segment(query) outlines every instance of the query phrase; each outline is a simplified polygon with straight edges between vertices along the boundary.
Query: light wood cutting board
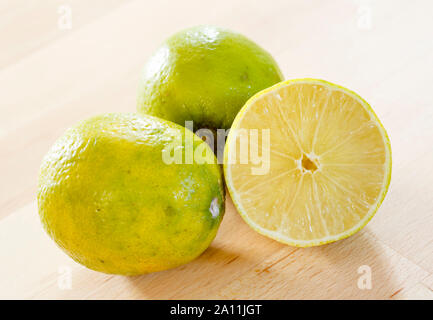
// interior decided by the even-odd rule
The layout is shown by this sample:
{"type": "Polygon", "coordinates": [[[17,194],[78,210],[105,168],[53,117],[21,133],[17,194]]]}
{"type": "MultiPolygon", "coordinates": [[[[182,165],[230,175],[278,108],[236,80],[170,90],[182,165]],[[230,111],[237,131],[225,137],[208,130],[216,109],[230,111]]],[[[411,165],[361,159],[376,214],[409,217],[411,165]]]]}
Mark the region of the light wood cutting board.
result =
{"type": "Polygon", "coordinates": [[[276,299],[386,299],[433,298],[433,61],[432,18],[433,2],[396,0],[364,1],[335,0],[321,1],[245,1],[235,0],[213,1],[69,0],[20,1],[2,0],[0,6],[0,298],[97,299],[169,299],[173,298],[276,299]],[[244,224],[228,198],[226,215],[216,239],[204,254],[191,263],[173,270],[136,277],[106,275],[89,270],[72,261],[45,234],[38,220],[35,198],[38,169],[43,156],[57,137],[77,121],[102,112],[135,111],[135,95],[140,71],[146,59],[167,36],[183,28],[198,24],[214,24],[234,29],[253,39],[273,54],[287,78],[313,77],[326,79],[355,90],[372,105],[390,135],[393,152],[393,176],[389,192],[377,215],[364,230],[346,240],[316,248],[300,249],[283,245],[259,235],[244,224]],[[362,280],[371,274],[371,288],[362,280]]]}

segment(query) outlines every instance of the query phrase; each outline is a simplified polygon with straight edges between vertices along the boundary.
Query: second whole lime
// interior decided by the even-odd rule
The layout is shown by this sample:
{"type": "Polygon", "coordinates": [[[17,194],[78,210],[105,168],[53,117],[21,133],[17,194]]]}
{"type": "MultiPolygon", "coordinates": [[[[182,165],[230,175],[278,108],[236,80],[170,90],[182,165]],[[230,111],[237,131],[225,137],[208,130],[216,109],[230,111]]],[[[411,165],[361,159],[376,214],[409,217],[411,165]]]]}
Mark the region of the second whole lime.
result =
{"type": "Polygon", "coordinates": [[[277,64],[270,54],[252,41],[240,34],[214,26],[198,26],[180,32],[170,37],[154,54],[145,65],[138,91],[137,106],[139,112],[160,117],[172,121],[181,125],[185,125],[185,121],[194,121],[194,128],[226,129],[230,127],[237,113],[248,99],[257,92],[283,80],[283,76],[277,64]]]}

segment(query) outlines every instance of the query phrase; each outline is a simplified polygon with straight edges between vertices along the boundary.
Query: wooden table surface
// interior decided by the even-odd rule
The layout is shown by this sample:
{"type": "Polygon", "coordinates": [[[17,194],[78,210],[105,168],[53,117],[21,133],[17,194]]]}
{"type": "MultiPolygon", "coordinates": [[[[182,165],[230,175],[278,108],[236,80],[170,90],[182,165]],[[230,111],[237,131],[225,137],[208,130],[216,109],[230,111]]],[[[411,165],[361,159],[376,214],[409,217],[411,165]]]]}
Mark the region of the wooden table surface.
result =
{"type": "Polygon", "coordinates": [[[433,298],[433,80],[432,1],[358,0],[202,1],[62,0],[0,0],[0,298],[51,299],[169,299],[173,298],[282,299],[386,299],[433,298]],[[301,249],[284,245],[257,234],[244,223],[228,200],[226,215],[216,238],[209,249],[193,262],[173,270],[135,277],[107,275],[86,269],[70,259],[45,235],[38,218],[35,198],[38,169],[43,156],[58,136],[77,121],[102,112],[135,111],[136,88],[142,66],[154,49],[169,35],[181,29],[198,24],[212,24],[230,28],[245,34],[271,52],[281,66],[286,78],[312,77],[325,79],[353,89],[370,102],[389,133],[393,151],[393,176],[389,192],[377,215],[364,230],[346,240],[320,247],[301,249]]]}

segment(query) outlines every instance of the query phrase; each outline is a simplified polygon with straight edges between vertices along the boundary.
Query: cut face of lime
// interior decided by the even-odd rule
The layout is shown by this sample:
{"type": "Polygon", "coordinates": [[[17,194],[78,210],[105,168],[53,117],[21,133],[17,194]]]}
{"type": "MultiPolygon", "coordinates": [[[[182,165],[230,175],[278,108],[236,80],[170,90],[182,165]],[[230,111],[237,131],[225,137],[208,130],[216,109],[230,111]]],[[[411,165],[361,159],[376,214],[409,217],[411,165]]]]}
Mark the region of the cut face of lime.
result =
{"type": "Polygon", "coordinates": [[[384,198],[390,182],[391,170],[391,152],[389,139],[379,120],[369,105],[360,97],[349,90],[322,80],[302,79],[283,82],[261,92],[250,99],[236,117],[226,144],[224,166],[227,186],[238,211],[247,223],[257,231],[281,242],[297,246],[314,246],[334,241],[350,236],[367,224],[377,210],[384,198]],[[261,162],[266,149],[264,135],[260,136],[266,129],[270,131],[268,169],[266,173],[257,174],[258,159],[254,159],[255,152],[249,152],[249,161],[241,161],[235,157],[242,154],[242,141],[239,132],[249,132],[249,148],[257,144],[262,151],[261,162]],[[259,132],[259,138],[254,142],[251,138],[254,131],[259,132]]]}

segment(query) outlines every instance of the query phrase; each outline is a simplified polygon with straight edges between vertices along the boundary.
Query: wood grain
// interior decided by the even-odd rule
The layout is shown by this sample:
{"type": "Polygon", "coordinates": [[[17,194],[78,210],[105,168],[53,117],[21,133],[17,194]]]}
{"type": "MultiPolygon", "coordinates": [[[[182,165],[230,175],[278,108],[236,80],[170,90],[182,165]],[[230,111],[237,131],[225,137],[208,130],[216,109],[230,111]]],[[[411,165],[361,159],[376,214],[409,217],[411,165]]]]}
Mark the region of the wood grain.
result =
{"type": "Polygon", "coordinates": [[[0,6],[0,162],[0,298],[51,299],[204,299],[208,298],[247,299],[433,299],[433,129],[433,78],[432,1],[372,1],[318,0],[296,1],[201,1],[75,0],[67,1],[3,0],[0,6]],[[135,95],[140,71],[146,59],[167,36],[185,27],[204,23],[224,26],[246,34],[273,54],[287,78],[310,77],[323,78],[355,90],[373,106],[389,134],[393,151],[393,176],[389,192],[379,212],[364,230],[348,239],[318,248],[299,249],[283,245],[257,234],[244,223],[228,198],[227,212],[217,237],[207,251],[193,262],[173,270],[136,277],[122,277],[93,272],[73,262],[45,234],[38,219],[35,197],[38,169],[42,158],[56,138],[77,121],[102,112],[135,110],[135,95]],[[58,27],[60,5],[70,5],[73,28],[64,31],[58,27]],[[369,266],[372,277],[371,290],[358,287],[360,266],[369,266]]]}

